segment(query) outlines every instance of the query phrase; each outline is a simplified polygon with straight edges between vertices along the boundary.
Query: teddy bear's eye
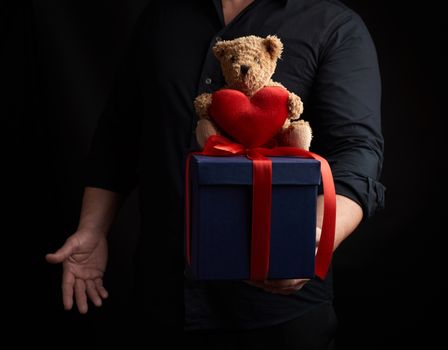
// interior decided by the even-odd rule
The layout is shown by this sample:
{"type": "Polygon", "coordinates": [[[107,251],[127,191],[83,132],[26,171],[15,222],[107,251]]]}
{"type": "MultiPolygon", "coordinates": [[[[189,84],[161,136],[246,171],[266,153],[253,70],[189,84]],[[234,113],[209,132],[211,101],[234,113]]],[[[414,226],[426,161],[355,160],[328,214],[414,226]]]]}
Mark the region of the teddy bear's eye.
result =
{"type": "Polygon", "coordinates": [[[236,63],[237,61],[237,57],[235,56],[231,56],[230,60],[232,63],[236,63]]]}

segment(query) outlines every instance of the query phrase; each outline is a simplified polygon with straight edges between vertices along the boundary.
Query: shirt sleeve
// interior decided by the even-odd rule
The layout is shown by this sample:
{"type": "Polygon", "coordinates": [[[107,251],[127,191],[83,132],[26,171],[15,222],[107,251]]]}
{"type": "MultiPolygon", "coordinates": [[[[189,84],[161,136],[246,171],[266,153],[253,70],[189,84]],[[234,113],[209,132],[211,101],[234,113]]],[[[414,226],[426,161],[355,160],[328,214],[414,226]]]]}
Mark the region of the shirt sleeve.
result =
{"type": "Polygon", "coordinates": [[[379,181],[383,160],[384,142],[381,130],[381,83],[376,51],[368,30],[358,15],[350,11],[343,14],[328,31],[322,42],[320,60],[312,95],[313,139],[313,150],[322,155],[328,160],[332,169],[337,193],[356,201],[363,208],[364,218],[370,217],[379,209],[384,207],[384,196],[385,188],[379,181]]]}
{"type": "Polygon", "coordinates": [[[114,86],[110,94],[104,110],[100,117],[87,155],[84,160],[83,175],[83,182],[84,186],[103,188],[126,196],[137,186],[139,177],[138,173],[140,153],[140,134],[143,110],[141,87],[138,80],[136,65],[139,40],[140,25],[137,25],[129,45],[128,49],[117,70],[114,86]]]}

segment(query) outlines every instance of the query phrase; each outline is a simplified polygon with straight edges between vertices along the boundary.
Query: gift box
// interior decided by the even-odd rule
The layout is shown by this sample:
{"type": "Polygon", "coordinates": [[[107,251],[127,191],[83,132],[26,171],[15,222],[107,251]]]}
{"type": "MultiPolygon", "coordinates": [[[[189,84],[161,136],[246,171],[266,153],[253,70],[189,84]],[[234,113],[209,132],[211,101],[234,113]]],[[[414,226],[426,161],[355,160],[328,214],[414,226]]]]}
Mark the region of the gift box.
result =
{"type": "MultiPolygon", "coordinates": [[[[190,212],[190,265],[194,278],[201,280],[216,280],[231,279],[242,280],[250,278],[251,260],[252,218],[253,196],[252,188],[253,174],[252,161],[245,156],[218,157],[199,155],[192,155],[189,170],[190,194],[189,198],[190,212]]],[[[272,163],[272,197],[268,279],[309,278],[314,277],[315,271],[316,202],[318,187],[321,179],[320,161],[296,157],[271,157],[272,163]]]]}

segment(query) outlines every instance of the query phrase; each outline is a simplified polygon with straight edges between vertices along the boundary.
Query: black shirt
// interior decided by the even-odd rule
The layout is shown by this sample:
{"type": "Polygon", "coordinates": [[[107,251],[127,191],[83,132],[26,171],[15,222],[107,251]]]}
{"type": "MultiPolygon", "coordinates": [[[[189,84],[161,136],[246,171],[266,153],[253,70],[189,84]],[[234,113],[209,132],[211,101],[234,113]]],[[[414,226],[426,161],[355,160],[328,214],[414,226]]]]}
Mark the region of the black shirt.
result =
{"type": "MultiPolygon", "coordinates": [[[[375,49],[368,31],[359,16],[338,1],[328,0],[255,0],[225,27],[220,0],[163,0],[151,2],[140,18],[131,46],[117,76],[116,86],[97,128],[85,167],[85,185],[107,189],[126,195],[138,184],[142,222],[142,236],[137,255],[139,274],[147,282],[144,297],[152,319],[160,323],[181,322],[183,271],[183,177],[185,154],[196,145],[194,131],[197,120],[193,108],[193,100],[199,93],[215,91],[225,85],[219,65],[211,49],[218,39],[228,40],[247,35],[277,35],[285,46],[273,79],[301,97],[305,108],[303,119],[310,122],[314,135],[311,150],[327,158],[333,171],[337,193],[351,198],[362,206],[365,219],[383,205],[384,187],[378,182],[383,158],[383,141],[380,125],[380,79],[375,49]],[[154,227],[164,227],[161,232],[154,227]],[[151,204],[158,209],[150,210],[151,204]]],[[[296,317],[315,305],[332,301],[331,277],[325,281],[313,280],[302,290],[290,296],[273,295],[240,282],[197,283],[187,276],[184,289],[188,329],[219,327],[253,328],[277,323],[296,317]]]]}

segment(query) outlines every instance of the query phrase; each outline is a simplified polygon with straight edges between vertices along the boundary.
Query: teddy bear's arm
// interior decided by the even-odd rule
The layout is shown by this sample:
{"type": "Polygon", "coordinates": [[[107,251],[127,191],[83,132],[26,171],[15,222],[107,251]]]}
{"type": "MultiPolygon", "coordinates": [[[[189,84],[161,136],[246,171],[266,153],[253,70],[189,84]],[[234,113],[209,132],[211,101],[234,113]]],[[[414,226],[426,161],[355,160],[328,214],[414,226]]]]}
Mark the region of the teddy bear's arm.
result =
{"type": "Polygon", "coordinates": [[[211,120],[207,119],[200,119],[197,124],[196,131],[195,130],[196,136],[196,138],[201,148],[203,148],[207,139],[211,136],[214,135],[218,135],[220,134],[217,127],[216,126],[211,120]]]}
{"type": "MultiPolygon", "coordinates": [[[[303,113],[303,104],[300,97],[298,96],[294,93],[288,91],[288,119],[292,120],[297,119],[299,119],[301,114],[303,113]]],[[[281,83],[276,82],[272,80],[270,80],[268,84],[265,86],[276,87],[281,87],[287,90],[281,83]]]]}
{"type": "Polygon", "coordinates": [[[300,97],[295,94],[291,92],[289,92],[288,101],[288,119],[290,119],[293,121],[300,118],[300,116],[303,112],[303,104],[300,97]]]}
{"type": "Polygon", "coordinates": [[[212,103],[212,94],[208,93],[204,93],[196,97],[194,101],[194,107],[197,114],[199,118],[196,128],[195,132],[197,141],[201,148],[203,148],[207,139],[213,135],[218,135],[219,133],[218,129],[214,122],[210,118],[208,112],[210,107],[212,103]]]}
{"type": "Polygon", "coordinates": [[[194,106],[196,113],[200,119],[209,119],[208,111],[210,106],[212,103],[212,94],[208,93],[204,93],[198,96],[197,96],[195,100],[194,101],[194,106]]]}

